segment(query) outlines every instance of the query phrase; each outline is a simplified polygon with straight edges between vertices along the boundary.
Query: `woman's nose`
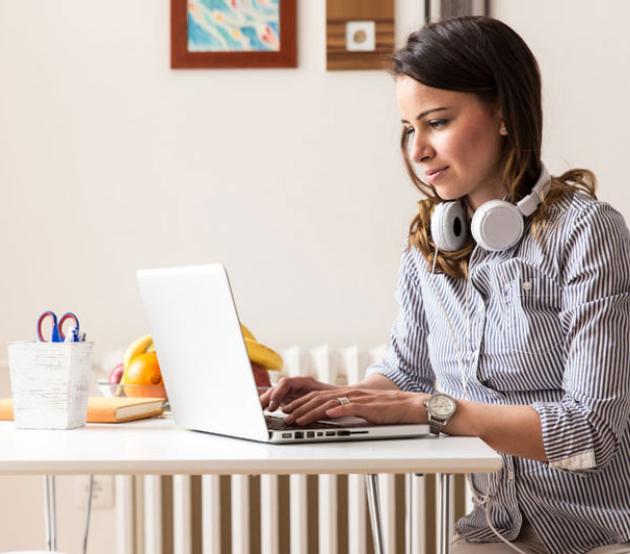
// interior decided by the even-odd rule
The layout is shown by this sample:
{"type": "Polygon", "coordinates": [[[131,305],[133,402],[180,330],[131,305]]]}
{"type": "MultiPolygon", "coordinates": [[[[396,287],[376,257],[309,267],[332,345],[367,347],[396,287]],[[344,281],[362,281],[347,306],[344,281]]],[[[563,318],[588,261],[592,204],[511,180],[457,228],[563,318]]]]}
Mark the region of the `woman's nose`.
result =
{"type": "Polygon", "coordinates": [[[409,146],[410,150],[409,152],[412,162],[419,163],[431,159],[434,155],[434,151],[430,143],[417,133],[414,134],[409,146]]]}

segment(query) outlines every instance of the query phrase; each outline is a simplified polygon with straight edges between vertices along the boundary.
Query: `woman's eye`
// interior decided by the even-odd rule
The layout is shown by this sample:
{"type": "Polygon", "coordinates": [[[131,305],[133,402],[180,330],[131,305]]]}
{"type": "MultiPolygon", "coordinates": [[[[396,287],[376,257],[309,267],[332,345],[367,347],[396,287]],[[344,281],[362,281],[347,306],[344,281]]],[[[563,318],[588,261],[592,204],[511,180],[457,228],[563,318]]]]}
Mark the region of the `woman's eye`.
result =
{"type": "Polygon", "coordinates": [[[413,127],[405,127],[404,129],[404,133],[405,135],[409,135],[415,132],[413,127]]]}
{"type": "Polygon", "coordinates": [[[428,122],[429,126],[430,126],[435,129],[439,129],[444,127],[448,123],[448,119],[440,119],[436,120],[432,120],[428,122]]]}

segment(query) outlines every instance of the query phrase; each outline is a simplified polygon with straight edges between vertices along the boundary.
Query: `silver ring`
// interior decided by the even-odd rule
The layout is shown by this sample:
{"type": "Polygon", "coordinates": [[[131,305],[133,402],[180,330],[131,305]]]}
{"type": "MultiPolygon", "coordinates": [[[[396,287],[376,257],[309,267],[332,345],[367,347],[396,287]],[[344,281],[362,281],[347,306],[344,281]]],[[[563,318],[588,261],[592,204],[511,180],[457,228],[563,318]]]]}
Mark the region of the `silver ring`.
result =
{"type": "Polygon", "coordinates": [[[350,400],[346,397],[339,397],[335,399],[337,400],[337,401],[341,406],[350,404],[350,400]]]}

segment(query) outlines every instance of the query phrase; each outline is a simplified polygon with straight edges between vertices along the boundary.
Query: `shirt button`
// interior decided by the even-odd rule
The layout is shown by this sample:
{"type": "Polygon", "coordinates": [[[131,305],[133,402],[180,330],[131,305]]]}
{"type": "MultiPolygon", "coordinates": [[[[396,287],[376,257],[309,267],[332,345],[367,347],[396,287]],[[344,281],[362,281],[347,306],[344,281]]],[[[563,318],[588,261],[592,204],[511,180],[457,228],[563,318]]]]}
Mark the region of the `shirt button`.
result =
{"type": "Polygon", "coordinates": [[[531,281],[524,281],[522,285],[523,290],[526,291],[530,291],[532,287],[532,285],[531,281]]]}

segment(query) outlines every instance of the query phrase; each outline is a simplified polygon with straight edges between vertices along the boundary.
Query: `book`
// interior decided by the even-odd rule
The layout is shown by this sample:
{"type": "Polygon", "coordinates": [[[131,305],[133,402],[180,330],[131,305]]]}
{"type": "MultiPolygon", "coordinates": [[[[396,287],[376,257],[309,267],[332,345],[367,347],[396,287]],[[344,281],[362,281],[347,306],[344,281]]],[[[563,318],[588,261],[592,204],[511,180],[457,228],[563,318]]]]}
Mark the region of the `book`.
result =
{"type": "MultiPolygon", "coordinates": [[[[88,397],[87,423],[117,423],[129,421],[156,416],[162,413],[165,400],[161,398],[110,397],[88,397]]],[[[0,399],[0,420],[11,420],[14,418],[13,409],[13,402],[11,398],[0,399]]]]}

